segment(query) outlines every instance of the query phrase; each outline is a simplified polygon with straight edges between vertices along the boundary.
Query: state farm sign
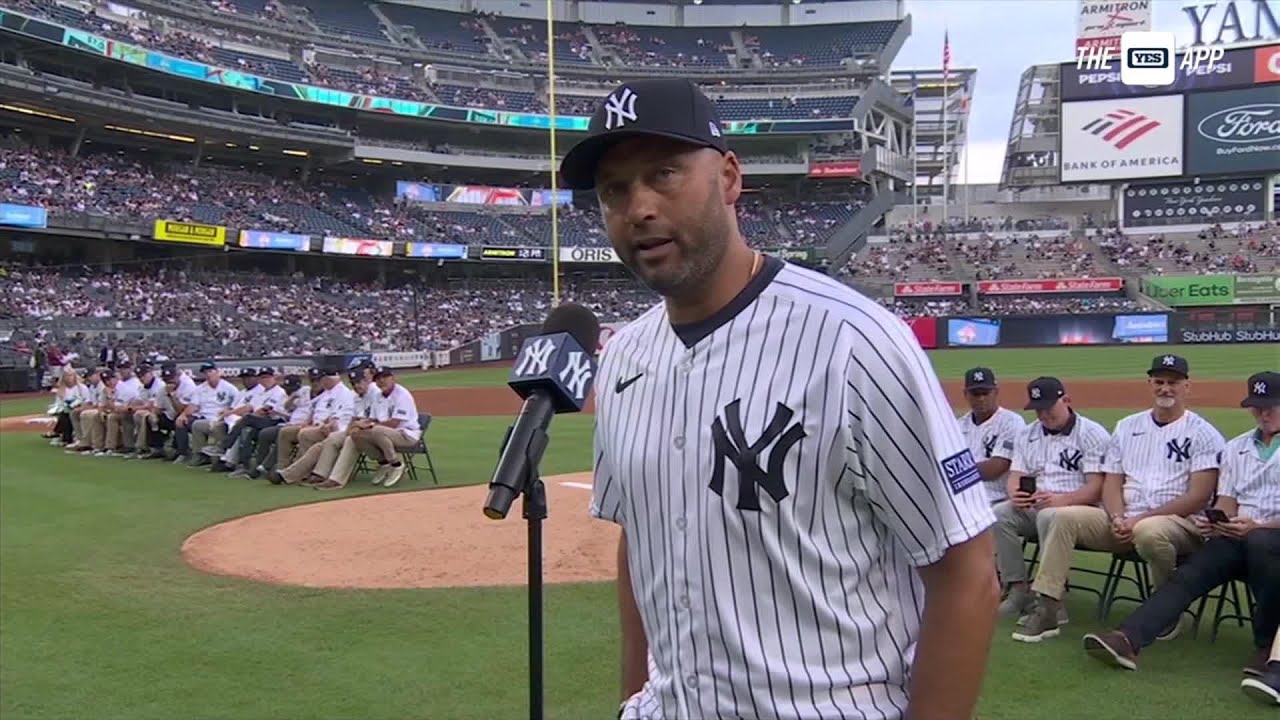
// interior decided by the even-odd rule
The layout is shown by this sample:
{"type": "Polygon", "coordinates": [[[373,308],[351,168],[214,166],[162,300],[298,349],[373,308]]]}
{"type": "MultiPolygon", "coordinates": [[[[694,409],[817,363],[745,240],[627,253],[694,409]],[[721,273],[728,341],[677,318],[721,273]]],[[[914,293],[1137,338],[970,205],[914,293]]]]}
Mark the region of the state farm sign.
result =
{"type": "Polygon", "coordinates": [[[812,178],[855,177],[860,177],[860,161],[856,160],[844,161],[816,162],[810,164],[808,176],[812,178]]]}
{"type": "Polygon", "coordinates": [[[925,297],[960,296],[963,292],[963,284],[958,282],[917,282],[913,283],[895,283],[894,292],[895,297],[925,297]]]}
{"type": "Polygon", "coordinates": [[[1102,278],[1066,278],[996,281],[978,282],[978,293],[986,295],[1014,295],[1029,294],[1115,292],[1123,289],[1124,282],[1122,278],[1114,277],[1102,278]]]}

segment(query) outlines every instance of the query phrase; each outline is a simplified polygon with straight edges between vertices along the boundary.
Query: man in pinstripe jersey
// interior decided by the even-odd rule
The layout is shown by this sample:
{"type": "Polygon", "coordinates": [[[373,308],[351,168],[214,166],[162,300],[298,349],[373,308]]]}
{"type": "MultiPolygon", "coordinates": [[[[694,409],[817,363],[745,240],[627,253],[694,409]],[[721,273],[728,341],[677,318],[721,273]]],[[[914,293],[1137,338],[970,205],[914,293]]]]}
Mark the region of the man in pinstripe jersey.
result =
{"type": "Polygon", "coordinates": [[[1228,442],[1221,452],[1218,494],[1215,506],[1222,514],[1191,517],[1200,533],[1207,541],[1177,572],[1114,631],[1084,636],[1085,647],[1091,656],[1125,669],[1136,670],[1138,651],[1152,643],[1163,629],[1173,624],[1194,601],[1225,582],[1244,578],[1253,591],[1256,606],[1252,612],[1254,649],[1244,668],[1244,674],[1256,677],[1264,675],[1280,619],[1280,406],[1280,372],[1260,372],[1247,379],[1245,399],[1239,403],[1250,411],[1256,426],[1228,442]]]}
{"type": "Polygon", "coordinates": [[[848,286],[750,250],[737,227],[734,206],[742,191],[741,167],[725,143],[713,104],[689,81],[664,79],[627,82],[609,95],[590,122],[590,135],[567,155],[561,169],[570,188],[597,191],[608,236],[621,260],[665,301],[616,334],[603,352],[598,382],[592,515],[622,525],[618,579],[622,637],[622,717],[631,720],[738,718],[954,719],[970,717],[982,681],[998,597],[988,528],[993,519],[976,465],[929,362],[904,323],[848,286]]]}

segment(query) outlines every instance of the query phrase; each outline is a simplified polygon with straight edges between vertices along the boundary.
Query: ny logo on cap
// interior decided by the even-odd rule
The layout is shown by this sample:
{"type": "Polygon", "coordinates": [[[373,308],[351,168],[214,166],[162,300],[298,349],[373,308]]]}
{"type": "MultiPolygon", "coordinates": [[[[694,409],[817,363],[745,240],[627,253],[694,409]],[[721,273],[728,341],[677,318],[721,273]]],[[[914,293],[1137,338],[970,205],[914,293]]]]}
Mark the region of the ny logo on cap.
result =
{"type": "Polygon", "coordinates": [[[1253,387],[1253,391],[1255,395],[1264,395],[1268,394],[1268,391],[1266,383],[1262,381],[1257,381],[1253,387]]]}
{"type": "Polygon", "coordinates": [[[638,118],[635,108],[637,96],[629,87],[624,87],[618,92],[608,97],[605,107],[606,116],[605,121],[605,129],[612,130],[624,126],[628,121],[635,122],[638,118]]]}
{"type": "Polygon", "coordinates": [[[1033,399],[1041,399],[1041,388],[1035,387],[1031,389],[1030,394],[1033,399]]]}
{"type": "Polygon", "coordinates": [[[1162,360],[1162,364],[1165,366],[1174,366],[1175,362],[1175,358],[1170,355],[1165,355],[1162,360]]]}
{"type": "Polygon", "coordinates": [[[985,377],[984,373],[980,371],[973,373],[973,379],[976,381],[984,381],[985,377]]]}

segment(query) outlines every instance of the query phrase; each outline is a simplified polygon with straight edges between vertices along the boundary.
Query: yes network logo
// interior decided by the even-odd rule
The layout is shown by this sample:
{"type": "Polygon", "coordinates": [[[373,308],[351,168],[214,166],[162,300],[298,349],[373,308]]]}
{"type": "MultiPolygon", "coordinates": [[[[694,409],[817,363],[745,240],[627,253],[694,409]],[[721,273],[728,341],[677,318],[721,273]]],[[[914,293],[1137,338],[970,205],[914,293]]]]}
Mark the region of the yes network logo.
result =
{"type": "Polygon", "coordinates": [[[1122,108],[1107,112],[1084,125],[1081,129],[1109,143],[1118,150],[1122,150],[1160,126],[1159,121],[1131,109],[1122,108]]]}

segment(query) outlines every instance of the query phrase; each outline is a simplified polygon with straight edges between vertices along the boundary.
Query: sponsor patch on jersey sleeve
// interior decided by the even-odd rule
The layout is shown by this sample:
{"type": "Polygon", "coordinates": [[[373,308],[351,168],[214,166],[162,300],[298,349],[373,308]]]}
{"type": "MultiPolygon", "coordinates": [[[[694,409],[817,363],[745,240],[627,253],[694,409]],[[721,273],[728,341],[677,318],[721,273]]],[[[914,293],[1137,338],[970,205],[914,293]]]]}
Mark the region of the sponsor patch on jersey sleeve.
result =
{"type": "Polygon", "coordinates": [[[1014,448],[1014,441],[1011,439],[1007,439],[1003,441],[1001,446],[1003,450],[1012,451],[1014,448]]]}
{"type": "Polygon", "coordinates": [[[940,466],[944,477],[954,494],[958,494],[978,483],[981,477],[970,450],[965,449],[941,461],[940,466]]]}

